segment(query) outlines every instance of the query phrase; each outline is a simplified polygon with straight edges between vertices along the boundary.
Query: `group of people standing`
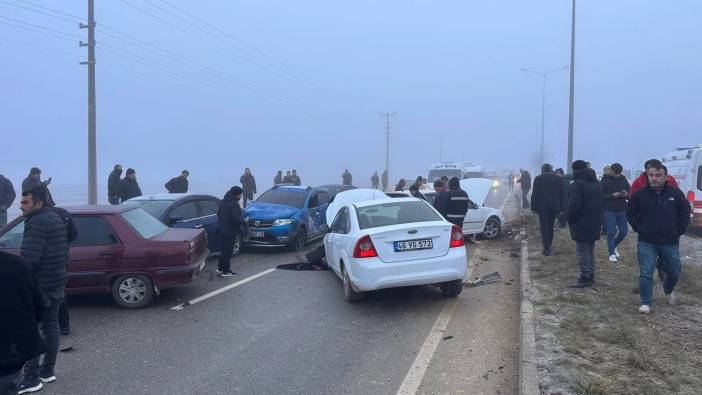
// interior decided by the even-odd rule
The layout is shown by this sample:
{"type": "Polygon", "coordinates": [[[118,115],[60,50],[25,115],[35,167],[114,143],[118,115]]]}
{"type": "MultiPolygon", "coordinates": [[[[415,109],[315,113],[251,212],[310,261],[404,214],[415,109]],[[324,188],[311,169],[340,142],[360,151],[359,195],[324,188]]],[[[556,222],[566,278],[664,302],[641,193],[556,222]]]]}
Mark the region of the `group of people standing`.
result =
{"type": "Polygon", "coordinates": [[[121,165],[118,164],[114,166],[113,170],[108,177],[108,200],[110,204],[115,205],[135,197],[141,196],[142,192],[136,179],[136,173],[134,169],[128,167],[124,178],[121,177],[123,170],[121,165]]]}
{"type": "Polygon", "coordinates": [[[587,161],[578,160],[572,163],[573,178],[572,185],[562,174],[558,175],[548,163],[543,165],[539,176],[534,180],[531,209],[539,214],[544,256],[550,256],[552,247],[555,221],[559,214],[564,214],[570,229],[571,237],[576,243],[576,254],[580,268],[580,278],[570,287],[577,288],[591,287],[595,282],[595,242],[600,239],[603,223],[606,230],[609,261],[615,264],[622,257],[617,247],[627,237],[629,226],[638,234],[637,255],[640,272],[639,281],[640,303],[639,312],[648,314],[652,309],[653,275],[657,268],[663,283],[664,295],[669,304],[675,304],[674,290],[681,273],[681,263],[679,253],[679,238],[684,234],[689,223],[691,207],[673,177],[667,174],[667,168],[658,159],[650,159],[644,163],[645,171],[630,185],[623,173],[623,166],[618,163],[611,164],[600,181],[587,161]]]}
{"type": "Polygon", "coordinates": [[[301,186],[301,179],[297,173],[297,170],[294,169],[286,172],[285,176],[283,175],[283,171],[279,170],[274,178],[273,183],[274,185],[287,184],[291,184],[297,186],[301,186]]]}

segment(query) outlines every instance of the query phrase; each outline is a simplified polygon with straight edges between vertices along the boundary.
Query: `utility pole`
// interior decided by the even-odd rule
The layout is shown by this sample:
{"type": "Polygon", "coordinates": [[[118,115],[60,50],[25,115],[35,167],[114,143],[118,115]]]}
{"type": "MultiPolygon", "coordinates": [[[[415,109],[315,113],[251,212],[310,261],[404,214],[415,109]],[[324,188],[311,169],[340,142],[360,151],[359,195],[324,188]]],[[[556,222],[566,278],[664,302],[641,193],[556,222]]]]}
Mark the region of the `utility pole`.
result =
{"type": "Polygon", "coordinates": [[[569,107],[568,143],[567,169],[569,169],[573,161],[574,152],[573,148],[574,138],[574,89],[575,67],[575,29],[576,7],[576,1],[572,0],[572,15],[571,38],[570,70],[570,84],[569,107]]]}
{"type": "Polygon", "coordinates": [[[88,66],[88,204],[93,205],[97,205],[97,178],[96,137],[96,101],[95,78],[95,31],[94,8],[94,0],[88,0],[88,25],[82,24],[78,25],[81,29],[88,28],[88,43],[79,42],[81,47],[88,47],[88,61],[79,64],[88,66]]]}
{"type": "Polygon", "coordinates": [[[386,119],[386,156],[385,171],[387,172],[388,182],[390,182],[391,178],[390,179],[389,164],[389,154],[390,132],[390,117],[395,115],[397,113],[395,112],[387,112],[385,113],[381,113],[381,116],[384,116],[386,119]]]}

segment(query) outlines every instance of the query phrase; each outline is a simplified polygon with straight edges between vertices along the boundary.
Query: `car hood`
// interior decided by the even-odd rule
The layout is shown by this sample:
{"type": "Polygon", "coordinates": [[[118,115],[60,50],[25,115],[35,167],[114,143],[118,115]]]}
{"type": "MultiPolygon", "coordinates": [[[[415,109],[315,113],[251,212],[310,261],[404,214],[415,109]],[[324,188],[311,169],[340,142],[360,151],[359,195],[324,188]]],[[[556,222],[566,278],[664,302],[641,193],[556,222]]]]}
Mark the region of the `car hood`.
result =
{"type": "Polygon", "coordinates": [[[380,190],[370,189],[354,189],[338,193],[335,197],[333,202],[329,204],[326,213],[326,220],[328,225],[330,226],[339,210],[346,204],[371,200],[388,199],[388,196],[380,190]]]}
{"type": "Polygon", "coordinates": [[[483,206],[486,200],[488,195],[492,188],[492,179],[480,178],[472,178],[470,179],[466,179],[460,180],[460,185],[463,190],[468,194],[470,200],[477,204],[479,206],[483,206]]]}
{"type": "Polygon", "coordinates": [[[300,209],[291,206],[267,203],[253,203],[248,205],[244,211],[244,217],[248,217],[253,219],[266,220],[272,220],[292,217],[295,213],[299,212],[300,209]]]}

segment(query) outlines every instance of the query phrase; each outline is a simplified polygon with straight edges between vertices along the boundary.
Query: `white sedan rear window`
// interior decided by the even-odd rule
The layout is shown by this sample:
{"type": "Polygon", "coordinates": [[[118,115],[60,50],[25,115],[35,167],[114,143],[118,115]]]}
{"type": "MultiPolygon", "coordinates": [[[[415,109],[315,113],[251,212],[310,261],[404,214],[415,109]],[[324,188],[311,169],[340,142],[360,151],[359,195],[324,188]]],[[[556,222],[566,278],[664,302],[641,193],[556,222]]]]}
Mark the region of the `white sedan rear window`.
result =
{"type": "Polygon", "coordinates": [[[418,200],[409,202],[394,202],[362,207],[356,209],[356,213],[360,229],[365,229],[392,225],[421,222],[442,221],[442,217],[437,214],[426,202],[418,200]]]}

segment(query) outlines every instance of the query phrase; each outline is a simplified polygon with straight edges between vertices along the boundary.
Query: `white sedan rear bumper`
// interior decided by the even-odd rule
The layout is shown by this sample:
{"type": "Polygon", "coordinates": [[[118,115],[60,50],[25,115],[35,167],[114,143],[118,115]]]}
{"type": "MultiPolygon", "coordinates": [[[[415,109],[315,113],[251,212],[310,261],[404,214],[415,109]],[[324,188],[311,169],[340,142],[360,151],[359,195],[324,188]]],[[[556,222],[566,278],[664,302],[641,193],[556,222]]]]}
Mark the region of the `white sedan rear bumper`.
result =
{"type": "Polygon", "coordinates": [[[466,248],[451,248],[445,256],[431,258],[389,263],[384,262],[377,258],[371,258],[351,259],[347,266],[350,277],[355,289],[362,292],[388,288],[432,284],[463,279],[467,270],[466,248]]]}

